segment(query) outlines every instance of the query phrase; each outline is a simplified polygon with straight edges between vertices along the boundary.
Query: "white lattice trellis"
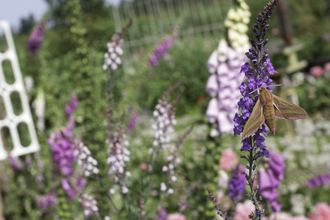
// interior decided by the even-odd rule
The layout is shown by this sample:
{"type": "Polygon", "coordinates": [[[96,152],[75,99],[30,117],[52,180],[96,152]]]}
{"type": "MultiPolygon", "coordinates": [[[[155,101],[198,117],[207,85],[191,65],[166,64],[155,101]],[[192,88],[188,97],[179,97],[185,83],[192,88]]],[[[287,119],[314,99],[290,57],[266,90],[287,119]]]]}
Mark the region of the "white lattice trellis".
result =
{"type": "MultiPolygon", "coordinates": [[[[9,129],[13,144],[13,149],[10,153],[11,156],[16,157],[22,155],[31,153],[39,150],[39,145],[36,134],[28,102],[28,99],[25,90],[21,72],[17,56],[15,47],[10,28],[8,21],[0,21],[0,28],[3,29],[8,47],[7,51],[3,53],[0,52],[0,97],[3,101],[5,108],[5,114],[3,112],[1,113],[7,116],[0,120],[0,131],[6,127],[9,129]],[[20,138],[18,130],[18,125],[21,123],[25,123],[28,129],[31,141],[29,146],[23,148],[20,138]],[[6,81],[4,72],[2,66],[3,60],[9,60],[11,64],[13,70],[15,81],[13,84],[8,84],[6,81]],[[20,115],[16,115],[13,110],[10,96],[13,92],[17,92],[19,94],[22,106],[22,112],[20,115]]],[[[0,147],[0,160],[4,160],[8,157],[8,153],[4,148],[3,143],[5,143],[4,137],[1,136],[0,147]]]]}

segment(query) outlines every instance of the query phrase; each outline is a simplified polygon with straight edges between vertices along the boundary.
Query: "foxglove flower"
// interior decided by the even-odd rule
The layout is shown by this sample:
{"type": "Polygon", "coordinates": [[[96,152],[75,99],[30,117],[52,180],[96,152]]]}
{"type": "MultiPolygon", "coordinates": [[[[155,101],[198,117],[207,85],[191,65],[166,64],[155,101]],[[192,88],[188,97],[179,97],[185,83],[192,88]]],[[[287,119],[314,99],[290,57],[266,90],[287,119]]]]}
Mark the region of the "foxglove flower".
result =
{"type": "Polygon", "coordinates": [[[34,29],[29,38],[26,46],[28,50],[34,56],[36,55],[37,51],[41,48],[41,44],[43,40],[45,28],[45,26],[44,22],[42,22],[34,29]]]}
{"type": "Polygon", "coordinates": [[[69,104],[65,107],[65,110],[67,118],[69,119],[73,116],[72,115],[77,108],[78,104],[78,99],[76,95],[72,96],[72,97],[69,104]]]}
{"type": "Polygon", "coordinates": [[[328,204],[323,202],[324,203],[317,203],[314,208],[315,209],[315,213],[312,214],[311,212],[309,215],[309,219],[312,220],[325,220],[329,219],[330,213],[330,208],[328,204]]]}
{"type": "Polygon", "coordinates": [[[245,182],[245,176],[240,173],[240,171],[244,171],[245,170],[244,167],[237,166],[237,168],[232,172],[232,176],[229,181],[228,194],[232,200],[233,201],[237,202],[238,201],[242,198],[243,190],[244,192],[245,182]]]}
{"type": "Polygon", "coordinates": [[[51,151],[53,164],[55,169],[59,169],[63,175],[68,176],[72,175],[73,173],[73,169],[72,167],[75,161],[73,143],[71,142],[72,136],[68,136],[62,131],[55,131],[49,138],[47,143],[51,146],[51,151]]]}
{"type": "Polygon", "coordinates": [[[44,121],[45,115],[45,99],[44,94],[42,90],[39,90],[37,96],[38,97],[34,100],[33,104],[34,110],[35,108],[35,113],[38,119],[37,123],[37,127],[39,132],[43,133],[43,132],[45,128],[45,119],[44,121]]]}
{"type": "Polygon", "coordinates": [[[17,157],[15,157],[9,156],[9,161],[11,169],[15,172],[19,171],[23,169],[23,164],[21,160],[17,157]]]}
{"type": "Polygon", "coordinates": [[[86,145],[85,147],[83,142],[77,142],[75,146],[74,155],[76,159],[79,166],[80,167],[81,167],[84,172],[84,174],[86,177],[90,176],[91,173],[96,174],[100,173],[97,167],[98,163],[91,155],[91,153],[87,146],[86,145]]]}
{"type": "Polygon", "coordinates": [[[153,113],[154,118],[152,121],[152,129],[155,130],[153,145],[149,150],[150,154],[155,152],[156,149],[162,150],[163,148],[167,148],[169,143],[171,139],[170,134],[174,132],[174,128],[173,127],[176,123],[174,110],[175,106],[173,104],[169,103],[169,94],[165,94],[159,101],[159,103],[157,104],[153,113]]]}
{"type": "Polygon", "coordinates": [[[108,52],[105,53],[104,57],[104,61],[103,70],[105,70],[109,69],[113,71],[117,69],[118,67],[122,62],[121,58],[120,57],[123,53],[122,47],[123,43],[123,39],[121,39],[117,41],[110,42],[107,44],[108,52]]]}
{"type": "Polygon", "coordinates": [[[248,200],[243,203],[238,203],[236,207],[236,212],[234,218],[236,220],[250,220],[249,216],[248,218],[249,213],[254,212],[254,208],[255,208],[253,204],[250,200],[248,200]]]}
{"type": "Polygon", "coordinates": [[[149,62],[150,66],[154,67],[155,66],[159,63],[158,62],[163,55],[170,49],[173,44],[173,40],[174,41],[172,37],[171,37],[167,39],[166,40],[159,44],[151,56],[149,60],[149,62]]]}
{"type": "Polygon", "coordinates": [[[307,184],[308,188],[313,188],[329,184],[330,182],[330,173],[328,174],[324,174],[316,175],[316,176],[312,178],[307,180],[307,184]]]}
{"type": "Polygon", "coordinates": [[[75,161],[74,151],[73,134],[74,125],[74,120],[72,116],[73,111],[76,109],[77,103],[76,97],[72,97],[70,104],[70,111],[67,111],[69,107],[67,105],[66,112],[68,113],[69,119],[67,126],[60,131],[56,131],[49,137],[47,142],[51,147],[52,159],[55,173],[59,169],[63,175],[68,176],[73,175],[73,169],[72,167],[75,161]]]}
{"type": "Polygon", "coordinates": [[[56,194],[55,192],[51,192],[47,194],[40,197],[39,198],[36,203],[36,206],[40,208],[45,212],[56,205],[58,202],[58,198],[57,200],[56,194]]]}
{"type": "Polygon", "coordinates": [[[78,198],[78,200],[80,203],[84,211],[84,214],[86,218],[90,218],[92,215],[96,216],[100,216],[99,215],[98,209],[97,202],[93,197],[88,195],[84,193],[82,193],[78,198]]]}
{"type": "Polygon", "coordinates": [[[268,162],[269,166],[267,170],[262,170],[259,177],[260,181],[260,193],[270,204],[274,212],[276,212],[280,210],[281,209],[281,205],[276,200],[278,196],[277,189],[280,184],[283,180],[283,176],[285,168],[284,158],[283,156],[272,151],[270,151],[270,155],[271,157],[268,162]]]}
{"type": "Polygon", "coordinates": [[[230,171],[234,170],[237,166],[239,161],[239,159],[237,155],[233,150],[229,149],[226,149],[221,152],[221,157],[219,161],[219,169],[223,170],[230,171]]]}
{"type": "MultiPolygon", "coordinates": [[[[119,131],[113,138],[113,140],[110,144],[108,140],[107,141],[109,147],[107,151],[108,155],[107,163],[108,163],[110,168],[109,169],[108,174],[113,176],[116,183],[121,186],[121,191],[124,195],[125,194],[129,192],[129,190],[126,185],[126,178],[130,176],[130,172],[126,171],[125,170],[126,162],[130,161],[130,151],[126,147],[130,144],[129,143],[126,139],[126,135],[121,131],[119,131]]],[[[115,189],[111,187],[110,192],[112,195],[115,191],[115,189]]]]}
{"type": "Polygon", "coordinates": [[[238,0],[238,7],[234,7],[229,10],[227,16],[227,17],[224,23],[225,25],[228,29],[228,38],[231,45],[234,49],[240,53],[243,53],[249,49],[249,40],[247,35],[246,34],[248,30],[248,26],[246,25],[250,22],[250,18],[251,14],[249,10],[249,6],[246,4],[244,0],[238,0]]]}
{"type": "Polygon", "coordinates": [[[165,208],[162,208],[158,213],[158,219],[156,220],[166,220],[167,214],[167,212],[165,208]]]}
{"type": "Polygon", "coordinates": [[[207,66],[211,75],[207,82],[206,91],[212,98],[208,106],[206,114],[210,123],[218,122],[218,130],[222,133],[227,133],[232,132],[233,123],[231,119],[233,118],[237,109],[237,103],[241,95],[239,91],[239,85],[242,80],[245,77],[239,74],[240,65],[241,65],[247,60],[244,56],[228,46],[225,40],[223,38],[219,43],[218,49],[212,53],[208,61],[207,66]]]}
{"type": "Polygon", "coordinates": [[[138,119],[138,114],[139,113],[135,112],[131,115],[130,121],[129,119],[127,130],[126,132],[127,134],[131,133],[131,132],[134,128],[138,119]]]}

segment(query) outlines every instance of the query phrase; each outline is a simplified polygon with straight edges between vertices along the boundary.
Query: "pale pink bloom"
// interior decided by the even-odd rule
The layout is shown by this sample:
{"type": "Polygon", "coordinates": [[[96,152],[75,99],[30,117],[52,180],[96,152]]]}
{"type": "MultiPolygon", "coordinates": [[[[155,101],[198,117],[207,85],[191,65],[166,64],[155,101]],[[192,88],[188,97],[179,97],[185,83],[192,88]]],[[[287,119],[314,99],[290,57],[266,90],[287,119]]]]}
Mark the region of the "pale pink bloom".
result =
{"type": "Polygon", "coordinates": [[[179,213],[175,213],[173,214],[168,214],[166,220],[186,220],[186,217],[183,215],[179,213]]]}
{"type": "Polygon", "coordinates": [[[294,217],[286,213],[280,212],[278,213],[274,213],[272,214],[268,217],[263,217],[262,220],[310,220],[304,216],[300,215],[301,216],[296,216],[294,217]]]}
{"type": "Polygon", "coordinates": [[[326,203],[318,203],[314,206],[315,210],[315,213],[313,214],[310,213],[309,216],[310,220],[329,220],[330,218],[330,208],[328,204],[326,203]]]}
{"type": "Polygon", "coordinates": [[[250,220],[248,216],[251,212],[254,212],[255,208],[252,202],[253,201],[248,200],[243,203],[238,203],[236,207],[236,212],[234,218],[236,220],[250,220]]]}
{"type": "Polygon", "coordinates": [[[222,151],[220,160],[219,161],[219,169],[229,171],[231,171],[235,169],[239,161],[239,159],[237,155],[234,151],[230,149],[225,149],[227,150],[222,151]]]}
{"type": "Polygon", "coordinates": [[[328,62],[324,64],[324,68],[326,72],[330,72],[330,62],[328,62]]]}
{"type": "Polygon", "coordinates": [[[312,66],[314,67],[310,68],[310,72],[313,76],[317,78],[318,77],[319,77],[323,75],[323,68],[320,66],[312,66]]]}

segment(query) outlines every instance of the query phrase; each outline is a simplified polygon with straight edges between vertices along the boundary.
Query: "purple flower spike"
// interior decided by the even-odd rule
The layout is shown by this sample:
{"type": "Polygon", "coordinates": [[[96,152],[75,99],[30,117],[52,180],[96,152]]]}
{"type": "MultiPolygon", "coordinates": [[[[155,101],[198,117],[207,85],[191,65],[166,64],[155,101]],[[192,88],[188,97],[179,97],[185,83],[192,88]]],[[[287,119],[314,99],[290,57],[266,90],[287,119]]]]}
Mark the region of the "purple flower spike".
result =
{"type": "Polygon", "coordinates": [[[228,194],[232,200],[233,201],[237,202],[242,198],[243,190],[244,192],[245,181],[245,177],[239,171],[243,169],[239,167],[241,166],[237,166],[237,168],[233,171],[232,176],[229,181],[228,194]]]}
{"type": "Polygon", "coordinates": [[[165,41],[158,45],[158,46],[154,52],[153,53],[149,60],[149,62],[150,66],[155,67],[158,63],[162,56],[169,50],[173,43],[173,39],[171,38],[167,39],[165,41]]]}
{"type": "Polygon", "coordinates": [[[62,178],[61,181],[61,183],[62,187],[66,194],[68,198],[68,200],[73,200],[75,198],[76,194],[76,193],[69,183],[67,179],[66,178],[62,178]]]}
{"type": "Polygon", "coordinates": [[[41,42],[42,44],[45,28],[45,26],[43,22],[42,22],[34,29],[29,38],[26,47],[27,45],[27,48],[34,57],[37,53],[37,52],[41,47],[41,42]]]}
{"type": "Polygon", "coordinates": [[[44,195],[40,197],[39,198],[36,203],[36,206],[40,208],[45,212],[56,205],[58,203],[58,199],[56,198],[56,194],[55,192],[51,192],[48,194],[44,195]]]}
{"type": "Polygon", "coordinates": [[[73,95],[71,99],[69,105],[66,106],[65,109],[66,114],[68,119],[70,119],[73,113],[76,109],[78,105],[78,99],[76,95],[73,95]]]}
{"type": "Polygon", "coordinates": [[[128,123],[128,127],[126,132],[127,134],[131,133],[131,132],[134,128],[136,124],[138,118],[138,114],[139,113],[135,112],[131,115],[131,117],[128,123]]]}
{"type": "Polygon", "coordinates": [[[165,220],[167,216],[167,212],[165,208],[162,208],[158,213],[158,220],[165,220]]]}

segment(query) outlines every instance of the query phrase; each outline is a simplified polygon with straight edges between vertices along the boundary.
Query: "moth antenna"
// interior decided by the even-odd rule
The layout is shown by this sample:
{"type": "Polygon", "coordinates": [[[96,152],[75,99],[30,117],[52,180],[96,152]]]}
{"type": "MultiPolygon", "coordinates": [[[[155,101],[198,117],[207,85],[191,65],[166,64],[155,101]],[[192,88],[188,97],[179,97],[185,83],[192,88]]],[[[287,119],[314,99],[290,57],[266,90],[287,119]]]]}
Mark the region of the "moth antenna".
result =
{"type": "MultiPolygon", "coordinates": [[[[260,88],[258,88],[249,93],[250,94],[256,92],[254,91],[258,91],[258,95],[259,93],[260,88]]],[[[281,84],[276,84],[278,85],[270,85],[265,87],[265,88],[273,86],[281,86],[281,84]]]]}

